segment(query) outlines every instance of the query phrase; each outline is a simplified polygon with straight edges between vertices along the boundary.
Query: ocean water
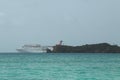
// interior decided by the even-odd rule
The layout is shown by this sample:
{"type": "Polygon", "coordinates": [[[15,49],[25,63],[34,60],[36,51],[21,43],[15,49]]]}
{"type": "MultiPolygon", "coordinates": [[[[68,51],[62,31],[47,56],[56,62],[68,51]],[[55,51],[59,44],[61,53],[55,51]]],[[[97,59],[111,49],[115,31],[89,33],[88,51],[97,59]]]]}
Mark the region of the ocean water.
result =
{"type": "Polygon", "coordinates": [[[53,53],[39,54],[32,54],[9,53],[1,53],[0,56],[0,80],[120,80],[120,54],[108,53],[110,54],[105,53],[100,54],[94,53],[78,53],[62,54],[64,53],[58,54],[53,53]]]}

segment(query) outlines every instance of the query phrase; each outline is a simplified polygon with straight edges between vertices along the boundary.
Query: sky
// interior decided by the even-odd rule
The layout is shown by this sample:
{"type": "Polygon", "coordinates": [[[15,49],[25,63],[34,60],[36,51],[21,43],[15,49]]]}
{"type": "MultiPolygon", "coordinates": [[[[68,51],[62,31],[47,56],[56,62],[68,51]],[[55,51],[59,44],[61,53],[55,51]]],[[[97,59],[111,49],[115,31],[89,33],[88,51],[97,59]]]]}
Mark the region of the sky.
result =
{"type": "Polygon", "coordinates": [[[49,45],[53,45],[57,44],[60,40],[64,40],[63,44],[68,45],[72,45],[76,46],[77,45],[90,44],[107,42],[107,43],[120,45],[120,0],[0,0],[0,52],[14,52],[16,48],[18,48],[25,44],[34,44],[49,45]]]}

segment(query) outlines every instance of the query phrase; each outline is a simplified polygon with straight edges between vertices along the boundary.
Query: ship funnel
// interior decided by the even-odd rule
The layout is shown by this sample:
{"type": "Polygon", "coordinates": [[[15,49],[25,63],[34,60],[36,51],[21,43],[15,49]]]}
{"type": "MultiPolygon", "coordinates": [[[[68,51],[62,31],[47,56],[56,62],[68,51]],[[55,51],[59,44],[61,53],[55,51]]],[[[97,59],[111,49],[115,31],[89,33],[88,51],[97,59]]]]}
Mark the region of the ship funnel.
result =
{"type": "Polygon", "coordinates": [[[59,43],[59,45],[62,45],[62,41],[63,43],[62,39],[59,43]]]}

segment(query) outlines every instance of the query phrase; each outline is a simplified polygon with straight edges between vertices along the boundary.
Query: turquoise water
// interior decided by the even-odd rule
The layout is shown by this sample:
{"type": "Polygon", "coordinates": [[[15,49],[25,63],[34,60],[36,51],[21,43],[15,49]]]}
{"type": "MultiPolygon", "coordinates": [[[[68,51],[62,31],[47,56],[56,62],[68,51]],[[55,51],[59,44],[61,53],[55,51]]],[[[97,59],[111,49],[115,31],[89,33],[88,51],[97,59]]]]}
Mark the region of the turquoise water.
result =
{"type": "Polygon", "coordinates": [[[9,54],[4,53],[6,54],[0,54],[0,80],[120,80],[120,54],[94,54],[87,54],[89,53],[82,54],[84,53],[78,54],[40,54],[23,54],[13,53],[9,54]]]}

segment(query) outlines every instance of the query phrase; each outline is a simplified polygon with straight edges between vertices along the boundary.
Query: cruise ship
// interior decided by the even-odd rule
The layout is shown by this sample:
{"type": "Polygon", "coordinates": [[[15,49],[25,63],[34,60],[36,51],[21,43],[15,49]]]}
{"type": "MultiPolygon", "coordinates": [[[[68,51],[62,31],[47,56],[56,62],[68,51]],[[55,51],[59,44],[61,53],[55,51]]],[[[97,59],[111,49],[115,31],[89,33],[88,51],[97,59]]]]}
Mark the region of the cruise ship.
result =
{"type": "Polygon", "coordinates": [[[28,53],[46,53],[47,51],[47,47],[43,46],[42,46],[39,44],[35,44],[33,45],[24,45],[20,48],[15,50],[19,51],[17,52],[28,53]]]}

